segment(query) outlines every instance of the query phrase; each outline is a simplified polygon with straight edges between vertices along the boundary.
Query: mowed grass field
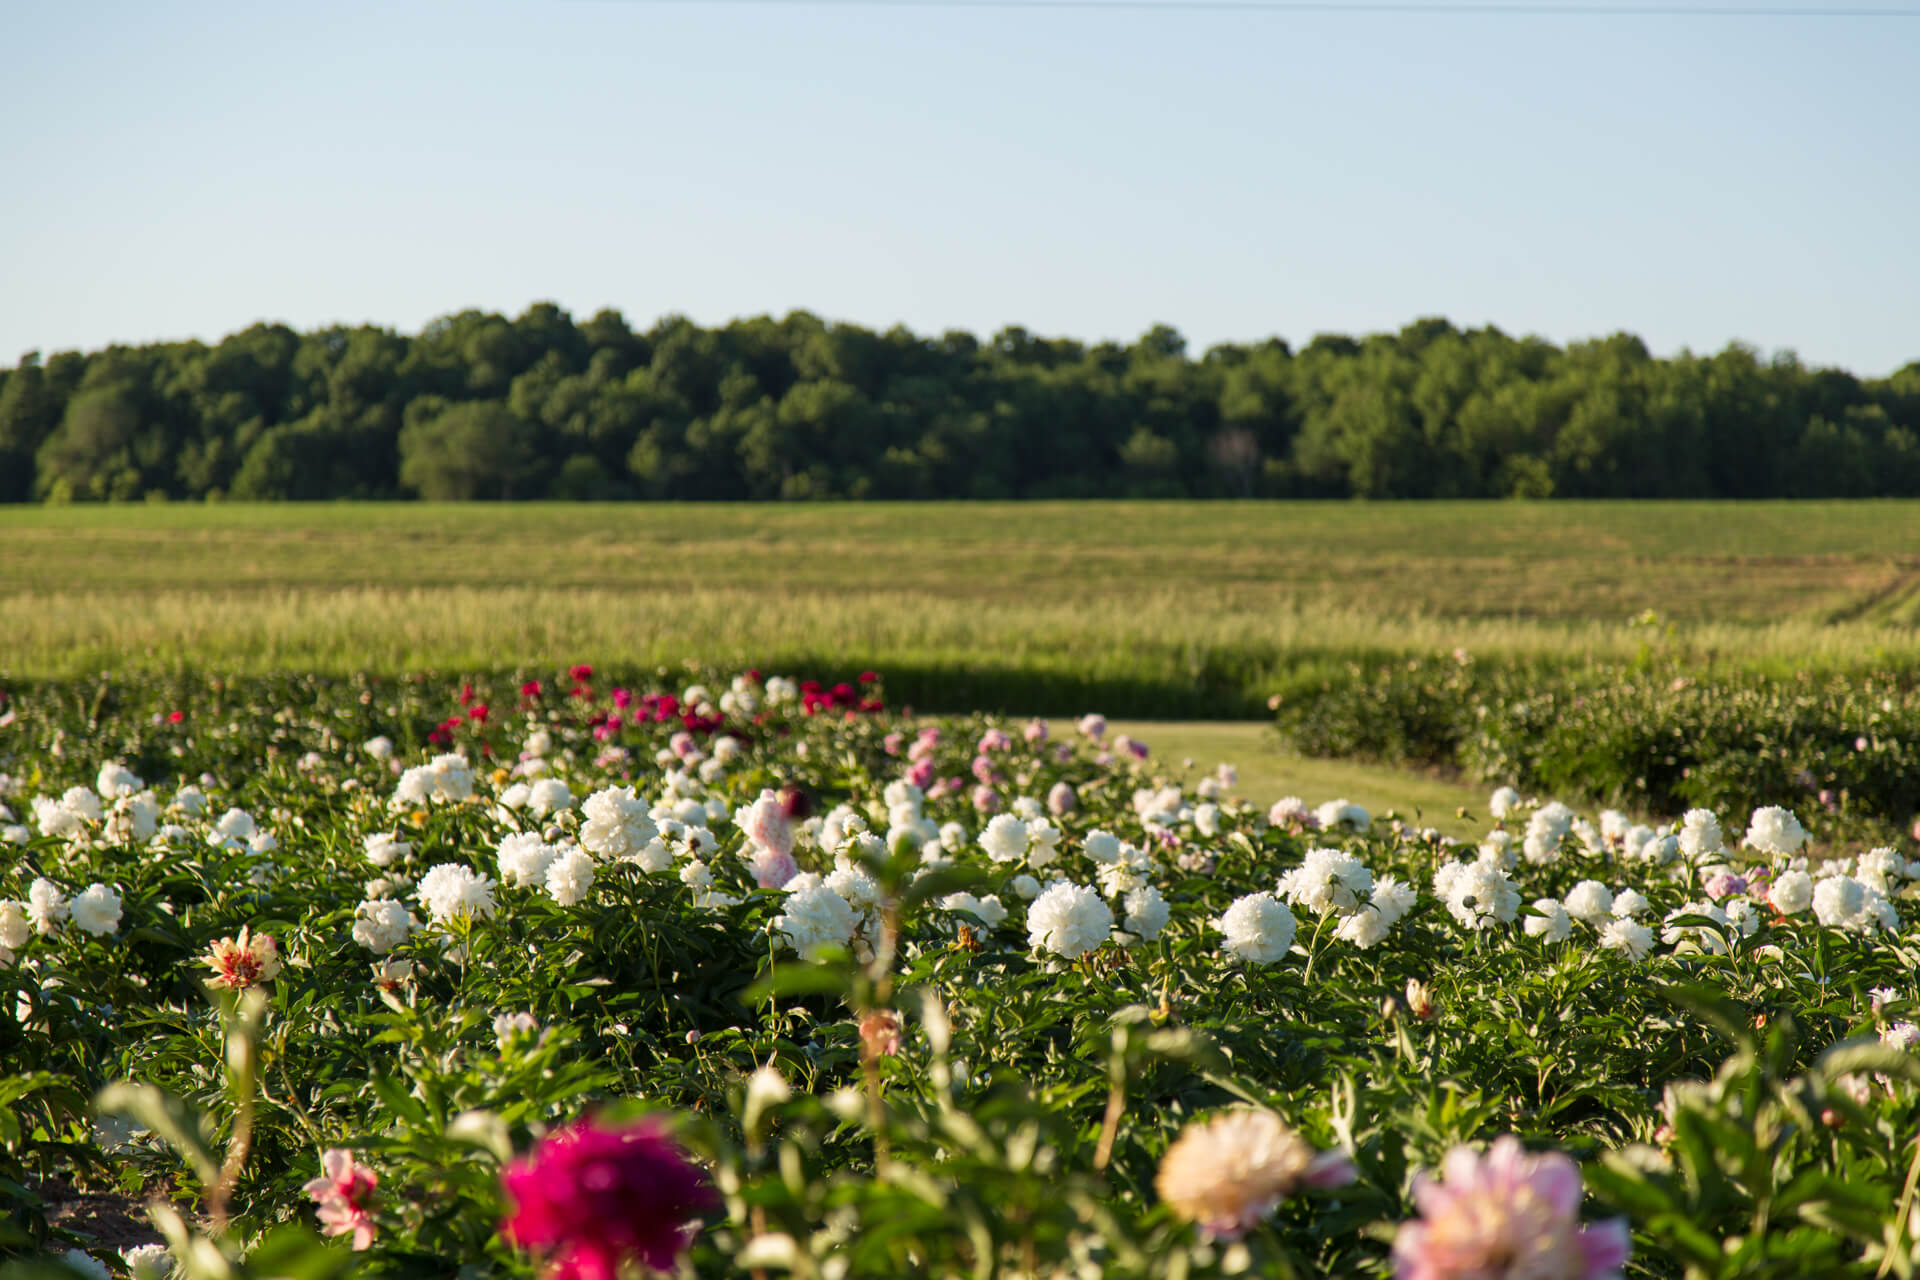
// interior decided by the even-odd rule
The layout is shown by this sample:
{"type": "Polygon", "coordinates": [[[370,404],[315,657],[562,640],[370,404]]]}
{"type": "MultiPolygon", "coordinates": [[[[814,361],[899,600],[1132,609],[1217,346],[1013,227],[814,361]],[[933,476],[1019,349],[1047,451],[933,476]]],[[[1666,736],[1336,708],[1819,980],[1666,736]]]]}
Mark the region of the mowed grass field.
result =
{"type": "Polygon", "coordinates": [[[1197,717],[1255,714],[1279,678],[1354,657],[1453,650],[1573,658],[1672,651],[1699,662],[1866,666],[1911,656],[1920,615],[1920,503],[1098,503],[1038,504],[608,505],[374,504],[0,508],[0,671],[14,678],[173,669],[437,670],[565,663],[704,663],[822,671],[877,666],[929,709],[986,708],[1064,713],[1099,705],[1130,716],[1197,717]]]}

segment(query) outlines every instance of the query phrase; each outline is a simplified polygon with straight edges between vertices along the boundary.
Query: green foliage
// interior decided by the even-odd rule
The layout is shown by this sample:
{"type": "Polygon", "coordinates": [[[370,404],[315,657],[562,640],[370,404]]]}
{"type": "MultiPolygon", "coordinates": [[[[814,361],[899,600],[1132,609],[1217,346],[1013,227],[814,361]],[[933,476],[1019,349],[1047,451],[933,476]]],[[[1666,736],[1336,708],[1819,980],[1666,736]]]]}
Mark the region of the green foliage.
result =
{"type": "MultiPolygon", "coordinates": [[[[474,676],[89,679],[14,689],[0,755],[9,805],[33,820],[0,868],[0,902],[27,899],[31,882],[117,885],[124,916],[104,935],[68,922],[27,937],[0,973],[0,1257],[50,1259],[64,1248],[32,1189],[51,1176],[144,1199],[189,1279],[533,1275],[540,1265],[502,1240],[501,1167],[583,1113],[611,1122],[665,1111],[723,1200],[693,1237],[695,1274],[1228,1276],[1386,1276],[1394,1229],[1416,1211],[1411,1188],[1455,1147],[1508,1134],[1579,1159],[1597,1203],[1632,1220],[1635,1276],[1912,1275],[1920,1061],[1899,1044],[1919,999],[1911,929],[1860,931],[1797,914],[1730,924],[1699,915],[1699,867],[1655,867],[1606,844],[1515,867],[1528,895],[1566,895],[1582,879],[1641,890],[1654,939],[1641,959],[1598,943],[1598,922],[1559,942],[1521,928],[1468,930],[1428,888],[1455,850],[1398,823],[1349,832],[1273,824],[1216,775],[1208,782],[1058,726],[1050,741],[989,740],[985,717],[952,718],[917,752],[938,778],[1000,773],[996,796],[1076,794],[1036,875],[1101,885],[1094,828],[1134,841],[1171,914],[1157,938],[1104,942],[1071,960],[1033,945],[1013,863],[984,853],[969,788],[894,793],[919,723],[888,717],[877,684],[774,696],[772,684],[701,669],[571,670],[474,676]],[[1171,1143],[1191,1121],[1242,1104],[1273,1110],[1313,1146],[1352,1161],[1351,1185],[1294,1192],[1240,1241],[1207,1240],[1163,1201],[1155,1176],[1171,1143]],[[548,882],[495,885],[496,910],[426,921],[378,955],[355,929],[363,900],[389,894],[423,917],[426,869],[451,862],[506,877],[503,837],[588,843],[582,799],[627,784],[693,824],[663,836],[666,864],[602,855],[589,891],[566,903],[548,882]],[[1292,951],[1265,967],[1223,951],[1220,916],[1301,863],[1309,848],[1339,848],[1421,894],[1387,938],[1363,947],[1304,902],[1292,951]],[[886,839],[809,829],[796,849],[807,870],[865,881],[855,941],[803,960],[781,940],[793,898],[754,883],[743,810],[774,787],[886,839]],[[366,1251],[318,1237],[309,1181],[336,1148],[375,1171],[366,1251]],[[169,830],[136,835],[123,797],[68,836],[39,830],[45,800],[107,782],[109,760],[146,778],[169,830]],[[279,971],[240,992],[208,989],[209,945],[246,929],[278,940],[279,971]],[[396,768],[455,748],[477,766],[470,797],[396,794],[396,768]],[[536,777],[564,781],[571,804],[536,815],[514,787],[536,777]],[[237,839],[226,809],[250,812],[276,843],[237,839]],[[409,848],[371,862],[372,834],[399,834],[409,848]],[[705,715],[684,703],[692,683],[728,708],[705,715]],[[950,898],[996,894],[1007,919],[950,898]]],[[[1458,663],[1402,671],[1429,700],[1486,692],[1458,663]]],[[[1421,700],[1401,690],[1378,717],[1412,746],[1439,731],[1408,718],[1421,700]]],[[[1902,878],[1889,885],[1897,913],[1911,916],[1920,891],[1902,878]]],[[[1760,800],[1725,775],[1726,817],[1760,800]]]]}
{"type": "Polygon", "coordinates": [[[1775,676],[1736,669],[1699,670],[1682,664],[1418,660],[1353,665],[1326,680],[1296,682],[1283,698],[1277,722],[1289,743],[1306,754],[1365,758],[1459,769],[1476,779],[1668,815],[1696,807],[1727,811],[1749,803],[1791,807],[1832,833],[1880,838],[1905,831],[1920,813],[1920,768],[1912,745],[1920,739],[1920,668],[1901,664],[1859,674],[1775,676]]]}
{"type": "Polygon", "coordinates": [[[610,310],[582,324],[549,302],[514,318],[474,311],[440,317],[414,337],[372,327],[298,332],[262,324],[222,340],[28,356],[0,382],[0,502],[130,500],[155,490],[195,500],[216,492],[266,499],[403,496],[697,499],[1215,497],[1846,497],[1920,494],[1920,395],[1913,366],[1882,381],[1803,367],[1790,357],[1762,363],[1748,347],[1657,360],[1630,334],[1559,346],[1432,318],[1359,340],[1324,334],[1296,354],[1281,340],[1217,346],[1195,359],[1178,331],[1158,325],[1129,346],[1040,338],[1016,327],[994,335],[881,333],[799,312],[705,328],[669,315],[641,334],[610,310]]]}

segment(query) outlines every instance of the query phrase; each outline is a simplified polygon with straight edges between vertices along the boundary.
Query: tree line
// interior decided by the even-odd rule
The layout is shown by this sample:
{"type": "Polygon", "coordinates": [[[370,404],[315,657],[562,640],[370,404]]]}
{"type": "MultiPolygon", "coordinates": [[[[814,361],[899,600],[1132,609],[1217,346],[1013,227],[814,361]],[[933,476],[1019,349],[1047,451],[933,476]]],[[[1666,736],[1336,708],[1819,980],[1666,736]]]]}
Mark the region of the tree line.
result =
{"type": "Polygon", "coordinates": [[[1045,338],[1011,326],[983,341],[966,332],[876,331],[799,312],[705,328],[674,315],[638,331],[613,309],[582,322],[546,302],[514,318],[471,310],[437,319],[412,336],[373,326],[296,330],[261,323],[210,345],[195,341],[28,355],[0,376],[0,501],[380,499],[684,499],[1214,497],[1830,497],[1920,495],[1920,360],[1881,380],[1733,345],[1716,354],[1657,358],[1628,333],[1562,346],[1431,318],[1366,338],[1322,334],[1297,351],[1282,340],[1214,346],[1195,358],[1177,330],[1158,325],[1129,345],[1045,338]]]}

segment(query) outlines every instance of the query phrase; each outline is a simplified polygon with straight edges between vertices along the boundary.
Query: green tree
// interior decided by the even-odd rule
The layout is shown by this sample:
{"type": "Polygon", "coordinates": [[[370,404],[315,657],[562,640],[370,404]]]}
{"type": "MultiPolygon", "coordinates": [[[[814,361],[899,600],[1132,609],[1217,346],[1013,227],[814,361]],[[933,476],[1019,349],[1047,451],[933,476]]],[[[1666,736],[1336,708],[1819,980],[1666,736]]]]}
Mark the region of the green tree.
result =
{"type": "Polygon", "coordinates": [[[510,500],[518,493],[524,495],[535,470],[532,428],[499,402],[486,401],[459,404],[403,428],[399,440],[401,483],[431,501],[457,501],[490,498],[510,500]]]}

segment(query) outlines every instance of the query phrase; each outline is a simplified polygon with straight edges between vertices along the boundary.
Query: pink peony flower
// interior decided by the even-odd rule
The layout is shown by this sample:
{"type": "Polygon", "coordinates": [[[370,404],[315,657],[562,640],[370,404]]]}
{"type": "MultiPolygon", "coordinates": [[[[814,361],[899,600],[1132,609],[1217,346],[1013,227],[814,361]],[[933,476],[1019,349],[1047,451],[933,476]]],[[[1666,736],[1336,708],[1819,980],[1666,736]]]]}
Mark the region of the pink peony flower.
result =
{"type": "Polygon", "coordinates": [[[1746,879],[1730,872],[1723,871],[1715,874],[1706,880],[1704,888],[1709,897],[1717,902],[1737,893],[1744,893],[1748,887],[1746,879]]]}
{"type": "Polygon", "coordinates": [[[754,851],[752,864],[757,884],[760,888],[781,889],[799,873],[797,864],[791,853],[757,846],[754,851]]]}
{"type": "Polygon", "coordinates": [[[1050,735],[1050,727],[1046,719],[1034,718],[1025,727],[1023,733],[1026,742],[1030,744],[1037,744],[1047,741],[1050,735]]]}
{"type": "Polygon", "coordinates": [[[1107,730],[1108,723],[1105,717],[1096,713],[1091,713],[1082,717],[1076,726],[1083,735],[1096,740],[1103,738],[1107,730]]]}
{"type": "Polygon", "coordinates": [[[1490,1280],[1523,1276],[1533,1280],[1612,1280],[1620,1275],[1631,1248],[1624,1218],[1582,1227],[1578,1218],[1583,1185],[1575,1162],[1561,1153],[1529,1154],[1512,1135],[1497,1138],[1484,1157],[1469,1146],[1457,1146],[1444,1158],[1442,1182],[1421,1174],[1412,1191],[1422,1219],[1401,1224],[1393,1248],[1397,1280],[1490,1280]]]}
{"type": "Polygon", "coordinates": [[[1001,807],[1001,799],[990,785],[983,783],[974,788],[972,792],[972,804],[976,811],[983,813],[997,812],[1001,807]]]}
{"type": "Polygon", "coordinates": [[[986,730],[978,741],[977,751],[983,756],[989,752],[1008,749],[1013,743],[1008,735],[996,728],[986,730]]]}
{"type": "Polygon", "coordinates": [[[233,989],[245,989],[273,979],[281,969],[276,941],[269,934],[251,935],[249,927],[243,927],[238,938],[223,938],[211,944],[205,963],[213,970],[215,976],[208,981],[213,985],[233,989]]]}
{"type": "Polygon", "coordinates": [[[891,756],[898,756],[904,744],[904,736],[898,732],[893,732],[884,736],[882,743],[884,751],[891,756]]]}
{"type": "Polygon", "coordinates": [[[351,1152],[345,1149],[326,1149],[321,1158],[323,1175],[304,1184],[304,1190],[315,1201],[323,1235],[330,1237],[352,1233],[352,1249],[362,1251],[370,1247],[375,1231],[368,1208],[379,1180],[371,1169],[356,1162],[351,1152]]]}
{"type": "Polygon", "coordinates": [[[905,776],[907,781],[925,791],[933,779],[935,766],[932,760],[923,758],[912,765],[905,776]]]}
{"type": "Polygon", "coordinates": [[[777,854],[790,855],[794,846],[794,834],[785,803],[780,794],[767,788],[740,818],[739,824],[754,845],[777,854]]]}
{"type": "Polygon", "coordinates": [[[617,1280],[623,1263],[636,1258],[655,1270],[670,1271],[685,1245],[684,1224],[717,1202],[704,1177],[673,1141],[662,1121],[651,1117],[627,1127],[607,1127],[590,1118],[549,1134],[528,1156],[510,1163],[501,1179],[514,1208],[500,1230],[508,1241],[523,1248],[553,1252],[554,1264],[549,1280],[617,1280]]]}

